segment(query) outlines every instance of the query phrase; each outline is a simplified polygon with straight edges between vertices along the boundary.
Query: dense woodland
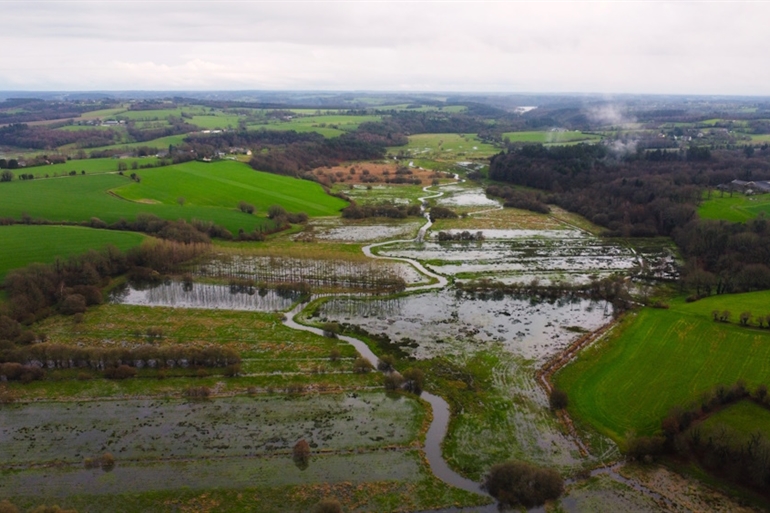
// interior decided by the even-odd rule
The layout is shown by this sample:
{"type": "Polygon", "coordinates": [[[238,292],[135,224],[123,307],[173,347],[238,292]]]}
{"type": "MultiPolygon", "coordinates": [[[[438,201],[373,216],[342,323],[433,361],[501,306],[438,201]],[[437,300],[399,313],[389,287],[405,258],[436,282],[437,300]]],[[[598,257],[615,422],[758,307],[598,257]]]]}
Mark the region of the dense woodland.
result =
{"type": "Polygon", "coordinates": [[[706,189],[739,177],[757,180],[770,179],[770,153],[767,149],[756,152],[749,158],[742,149],[712,151],[707,148],[693,148],[662,160],[656,153],[638,152],[623,156],[615,155],[604,145],[581,145],[546,148],[539,145],[528,145],[492,157],[489,173],[491,179],[545,191],[545,201],[578,213],[606,229],[608,236],[639,237],[672,236],[687,260],[686,279],[690,282],[697,281],[701,293],[724,293],[770,288],[770,228],[764,217],[745,224],[703,220],[696,217],[696,209],[706,189]]]}

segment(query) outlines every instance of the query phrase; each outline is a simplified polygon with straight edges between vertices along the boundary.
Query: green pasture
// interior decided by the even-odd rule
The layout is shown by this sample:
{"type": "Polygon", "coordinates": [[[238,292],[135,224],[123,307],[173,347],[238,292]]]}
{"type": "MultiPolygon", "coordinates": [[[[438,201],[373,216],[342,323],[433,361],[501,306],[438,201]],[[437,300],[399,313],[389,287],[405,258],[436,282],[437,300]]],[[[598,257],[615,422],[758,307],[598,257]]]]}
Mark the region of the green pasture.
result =
{"type": "Polygon", "coordinates": [[[16,181],[0,184],[0,217],[21,218],[24,213],[32,217],[58,222],[82,222],[97,217],[110,224],[122,218],[133,220],[139,213],[149,213],[165,219],[210,220],[234,232],[240,228],[249,231],[268,222],[263,216],[270,205],[279,204],[291,212],[304,211],[310,215],[333,215],[346,205],[344,201],[327,195],[318,184],[293,178],[257,172],[238,162],[226,161],[207,164],[196,162],[161,168],[137,170],[141,183],[134,182],[128,177],[115,174],[100,174],[28,181],[16,181]],[[236,209],[239,200],[255,204],[260,215],[248,215],[236,209]],[[176,202],[179,197],[186,198],[183,207],[176,202]],[[110,193],[115,188],[120,194],[110,193]]]}
{"type": "Polygon", "coordinates": [[[134,171],[130,170],[133,163],[136,162],[138,166],[150,164],[156,165],[159,160],[155,157],[144,157],[140,158],[127,158],[121,159],[107,158],[91,159],[71,160],[61,164],[55,164],[43,166],[38,166],[14,170],[15,174],[26,173],[31,173],[37,178],[42,178],[47,175],[51,177],[68,175],[71,171],[75,171],[79,175],[84,171],[88,174],[117,172],[119,163],[125,163],[129,170],[129,173],[134,171]]]}
{"type": "Polygon", "coordinates": [[[526,131],[522,132],[507,132],[502,134],[503,140],[507,139],[513,143],[529,143],[552,144],[559,144],[579,142],[587,142],[600,140],[601,136],[594,134],[590,134],[577,131],[526,131]]]}
{"type": "Polygon", "coordinates": [[[620,443],[631,431],[641,435],[653,434],[671,408],[678,406],[687,407],[718,384],[731,384],[742,378],[751,389],[760,383],[767,383],[770,370],[770,331],[737,325],[737,317],[743,310],[766,315],[770,312],[770,291],[749,294],[716,296],[689,304],[680,299],[673,302],[668,310],[646,308],[626,318],[606,338],[581,353],[578,358],[555,376],[556,385],[568,392],[570,403],[569,411],[579,421],[589,424],[620,443]],[[726,309],[732,312],[733,323],[713,322],[711,311],[726,309]]]}
{"type": "Polygon", "coordinates": [[[323,127],[301,124],[284,122],[282,123],[250,124],[247,126],[251,130],[258,130],[262,129],[266,130],[285,131],[289,131],[293,130],[299,133],[315,132],[327,138],[336,137],[346,132],[339,129],[327,127],[323,127]]]}
{"type": "Polygon", "coordinates": [[[725,193],[723,197],[719,191],[712,191],[711,198],[703,201],[698,209],[698,213],[701,218],[708,219],[720,219],[733,222],[745,222],[756,217],[761,213],[770,214],[770,194],[764,194],[752,196],[747,196],[737,192],[732,195],[725,193]]]}
{"type": "Polygon", "coordinates": [[[14,225],[12,226],[0,226],[0,283],[9,270],[22,267],[34,262],[41,263],[50,263],[58,257],[64,257],[84,253],[91,249],[99,249],[110,244],[124,250],[140,244],[145,237],[138,233],[112,231],[70,226],[38,226],[14,225]]]}
{"type": "Polygon", "coordinates": [[[195,115],[191,120],[187,120],[192,124],[200,127],[203,129],[226,129],[230,128],[235,129],[239,127],[239,121],[246,118],[236,115],[220,113],[217,113],[213,115],[195,115]]]}
{"type": "Polygon", "coordinates": [[[362,123],[366,122],[379,121],[382,116],[374,115],[322,115],[300,116],[294,118],[290,120],[275,120],[268,123],[260,124],[250,124],[248,128],[252,129],[283,130],[283,131],[294,130],[298,132],[316,132],[328,137],[334,137],[343,133],[353,131],[362,123]]]}
{"type": "Polygon", "coordinates": [[[766,438],[770,438],[770,410],[748,400],[743,400],[728,407],[714,414],[708,418],[700,425],[703,430],[708,431],[716,429],[720,426],[724,426],[748,437],[753,434],[758,432],[763,434],[766,438]]]}
{"type": "Polygon", "coordinates": [[[465,135],[449,133],[443,134],[421,134],[409,136],[409,143],[405,146],[387,148],[391,152],[407,151],[410,155],[428,157],[433,156],[450,157],[483,158],[497,153],[501,150],[493,145],[481,142],[476,135],[470,134],[465,135]]]}
{"type": "Polygon", "coordinates": [[[212,207],[236,207],[240,200],[253,204],[263,215],[271,204],[279,204],[291,212],[303,211],[312,216],[326,216],[335,215],[347,205],[343,200],[327,195],[317,183],[268,173],[255,171],[247,165],[231,161],[219,161],[210,163],[191,162],[163,168],[142,170],[140,183],[132,182],[116,189],[112,192],[123,198],[139,202],[156,202],[167,205],[176,205],[180,196],[186,199],[185,205],[212,207]]]}
{"type": "MultiPolygon", "coordinates": [[[[169,145],[181,145],[188,136],[188,134],[180,134],[160,138],[142,142],[128,143],[118,143],[111,145],[87,149],[87,151],[116,150],[124,149],[128,150],[143,147],[152,147],[162,149],[167,149],[169,145]]],[[[67,149],[69,147],[66,146],[61,148],[67,149]]]]}

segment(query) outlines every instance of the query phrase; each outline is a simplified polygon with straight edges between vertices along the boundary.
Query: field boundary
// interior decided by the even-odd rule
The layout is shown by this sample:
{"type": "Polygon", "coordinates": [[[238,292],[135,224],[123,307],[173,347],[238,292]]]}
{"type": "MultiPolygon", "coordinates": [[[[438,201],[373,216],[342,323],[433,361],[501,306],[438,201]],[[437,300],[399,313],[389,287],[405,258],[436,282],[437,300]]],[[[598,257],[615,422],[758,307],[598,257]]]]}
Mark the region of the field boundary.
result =
{"type": "MultiPolygon", "coordinates": [[[[558,353],[545,362],[535,374],[536,381],[548,395],[554,388],[552,381],[553,375],[576,357],[579,352],[601,338],[618,323],[618,319],[613,320],[597,329],[580,337],[563,350],[558,353]]],[[[565,410],[560,410],[555,413],[559,421],[566,429],[570,437],[577,447],[582,456],[588,456],[591,452],[578,433],[570,416],[565,410]]]]}

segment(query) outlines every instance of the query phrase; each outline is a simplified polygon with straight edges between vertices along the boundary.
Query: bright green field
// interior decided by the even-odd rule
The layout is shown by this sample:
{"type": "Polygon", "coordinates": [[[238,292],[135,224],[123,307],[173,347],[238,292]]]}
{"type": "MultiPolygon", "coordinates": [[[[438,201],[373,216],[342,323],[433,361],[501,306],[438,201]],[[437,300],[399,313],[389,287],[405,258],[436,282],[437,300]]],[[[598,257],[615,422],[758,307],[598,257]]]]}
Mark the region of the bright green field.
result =
{"type": "Polygon", "coordinates": [[[706,431],[715,428],[720,425],[723,425],[747,436],[757,432],[761,433],[766,437],[770,438],[770,410],[758,405],[750,400],[743,400],[720,411],[705,420],[701,425],[706,431]]]}
{"type": "Polygon", "coordinates": [[[409,136],[409,145],[388,148],[390,152],[406,151],[415,156],[424,156],[437,155],[441,157],[484,157],[499,153],[500,149],[490,144],[482,143],[476,135],[468,134],[462,136],[458,134],[444,133],[446,134],[421,134],[409,136]]]}
{"type": "Polygon", "coordinates": [[[741,378],[752,388],[770,377],[770,331],[741,327],[735,324],[716,323],[711,318],[711,310],[730,310],[736,320],[741,311],[770,314],[770,291],[746,294],[717,296],[688,304],[680,299],[672,303],[669,310],[646,308],[624,320],[606,339],[582,352],[578,358],[555,376],[556,384],[568,392],[570,403],[569,410],[575,418],[590,425],[619,442],[630,432],[649,435],[658,429],[661,421],[673,406],[687,406],[718,384],[732,384],[741,378]]]}
{"type": "Polygon", "coordinates": [[[310,215],[334,215],[347,204],[339,199],[326,195],[319,185],[311,182],[254,171],[249,166],[236,162],[227,161],[207,164],[197,162],[137,171],[142,180],[138,185],[126,176],[106,174],[26,181],[16,181],[0,184],[0,217],[20,218],[25,212],[32,217],[56,221],[81,222],[96,216],[109,224],[123,218],[130,220],[140,213],[149,213],[165,219],[195,219],[210,220],[235,232],[240,228],[250,231],[267,221],[263,216],[268,205],[279,204],[291,212],[304,211],[310,215]],[[254,204],[260,216],[248,215],[236,210],[237,204],[242,200],[254,204]],[[132,200],[149,199],[148,203],[131,202],[108,192],[117,188],[121,195],[132,200]],[[184,206],[177,205],[177,200],[180,196],[186,199],[184,206]]]}
{"type": "Polygon", "coordinates": [[[583,141],[594,141],[602,138],[594,134],[588,134],[576,131],[562,132],[538,131],[526,131],[524,132],[508,132],[503,134],[503,140],[507,139],[514,143],[519,142],[549,144],[559,144],[583,141]]]}
{"type": "Polygon", "coordinates": [[[22,267],[34,262],[43,263],[50,263],[57,257],[65,257],[86,252],[91,249],[98,249],[111,244],[123,250],[139,245],[145,236],[131,232],[121,232],[69,226],[36,226],[14,225],[12,226],[0,226],[0,283],[9,270],[22,267]]]}
{"type": "MultiPolygon", "coordinates": [[[[181,134],[179,135],[174,135],[142,142],[130,143],[121,143],[89,149],[88,152],[95,151],[117,149],[130,149],[142,147],[152,147],[162,149],[167,149],[169,145],[181,145],[188,136],[188,134],[181,134]]],[[[67,146],[62,148],[67,149],[67,146]]]]}
{"type": "Polygon", "coordinates": [[[734,222],[743,222],[756,217],[762,212],[770,216],[770,194],[765,194],[754,196],[749,196],[739,193],[734,193],[731,198],[728,193],[721,197],[719,192],[712,192],[712,198],[704,201],[698,209],[698,213],[701,218],[708,219],[721,219],[734,222]]]}
{"type": "Polygon", "coordinates": [[[130,174],[130,169],[133,162],[137,162],[139,166],[149,164],[156,164],[159,160],[154,157],[148,157],[144,158],[135,158],[115,159],[111,158],[91,159],[71,160],[65,163],[42,166],[31,167],[16,171],[17,174],[22,172],[27,173],[32,173],[38,178],[57,175],[65,175],[72,171],[76,171],[79,175],[83,170],[88,174],[112,172],[117,172],[119,163],[124,163],[128,168],[130,174]]]}
{"type": "Polygon", "coordinates": [[[271,204],[279,204],[291,212],[303,211],[312,216],[326,216],[335,215],[347,205],[343,200],[327,195],[318,184],[308,181],[255,171],[246,164],[230,161],[221,161],[212,163],[191,162],[163,168],[143,170],[140,174],[142,179],[141,183],[132,182],[112,191],[122,197],[134,201],[154,201],[169,205],[176,205],[179,197],[184,197],[190,205],[213,207],[222,206],[235,208],[239,200],[243,200],[255,205],[260,213],[264,213],[271,204]]]}

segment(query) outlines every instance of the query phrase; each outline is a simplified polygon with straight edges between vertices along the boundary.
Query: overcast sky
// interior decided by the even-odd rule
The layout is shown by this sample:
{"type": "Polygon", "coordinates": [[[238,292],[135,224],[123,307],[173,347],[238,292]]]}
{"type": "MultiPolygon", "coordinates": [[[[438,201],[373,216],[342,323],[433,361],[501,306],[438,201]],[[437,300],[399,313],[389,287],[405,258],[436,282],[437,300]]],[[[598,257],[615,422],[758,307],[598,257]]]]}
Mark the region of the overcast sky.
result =
{"type": "Polygon", "coordinates": [[[486,2],[256,1],[136,1],[0,0],[0,90],[191,90],[296,89],[419,91],[650,93],[770,95],[770,2],[486,2]]]}

